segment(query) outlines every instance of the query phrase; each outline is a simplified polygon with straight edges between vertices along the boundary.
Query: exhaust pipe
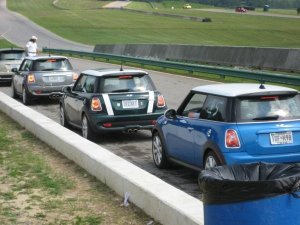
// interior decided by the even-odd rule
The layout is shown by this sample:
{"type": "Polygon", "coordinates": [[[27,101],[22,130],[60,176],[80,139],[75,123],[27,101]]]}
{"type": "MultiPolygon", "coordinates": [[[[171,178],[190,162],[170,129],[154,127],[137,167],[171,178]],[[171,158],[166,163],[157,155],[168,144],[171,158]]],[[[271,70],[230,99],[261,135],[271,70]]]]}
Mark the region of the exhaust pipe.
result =
{"type": "Polygon", "coordinates": [[[128,128],[127,133],[135,133],[139,130],[137,129],[129,129],[128,128]]]}

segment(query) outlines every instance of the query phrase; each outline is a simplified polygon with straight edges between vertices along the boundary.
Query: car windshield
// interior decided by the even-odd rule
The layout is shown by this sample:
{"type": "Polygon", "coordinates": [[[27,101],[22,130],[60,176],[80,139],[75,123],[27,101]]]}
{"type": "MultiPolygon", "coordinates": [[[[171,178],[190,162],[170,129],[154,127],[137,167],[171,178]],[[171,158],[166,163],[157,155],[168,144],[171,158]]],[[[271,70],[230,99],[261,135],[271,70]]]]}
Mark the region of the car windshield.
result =
{"type": "Polygon", "coordinates": [[[72,67],[68,59],[62,58],[52,58],[48,59],[41,59],[34,61],[33,66],[33,71],[65,71],[72,70],[72,67]]]}
{"type": "Polygon", "coordinates": [[[0,59],[3,60],[20,60],[25,57],[23,56],[25,55],[23,51],[16,51],[10,52],[12,51],[9,51],[5,52],[1,52],[0,55],[0,59]]]}
{"type": "Polygon", "coordinates": [[[155,88],[149,76],[144,74],[140,75],[123,75],[111,77],[105,77],[103,83],[102,92],[106,93],[115,92],[125,92],[146,91],[151,91],[155,90],[155,88]]]}
{"type": "Polygon", "coordinates": [[[281,95],[267,96],[251,97],[247,97],[239,98],[236,105],[236,110],[237,122],[247,122],[276,120],[287,120],[300,119],[300,98],[299,94],[295,95],[281,95]]]}

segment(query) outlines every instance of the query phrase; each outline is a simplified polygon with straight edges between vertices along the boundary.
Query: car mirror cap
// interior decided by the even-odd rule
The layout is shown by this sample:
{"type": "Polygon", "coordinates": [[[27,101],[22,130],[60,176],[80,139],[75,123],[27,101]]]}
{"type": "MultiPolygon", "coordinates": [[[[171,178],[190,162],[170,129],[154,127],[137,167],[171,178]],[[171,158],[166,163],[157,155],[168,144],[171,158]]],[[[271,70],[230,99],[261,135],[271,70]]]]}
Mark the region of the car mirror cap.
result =
{"type": "Polygon", "coordinates": [[[176,111],[173,109],[168,109],[164,114],[166,118],[171,119],[175,119],[176,117],[176,111]]]}
{"type": "Polygon", "coordinates": [[[62,88],[62,91],[65,93],[71,93],[71,87],[70,86],[66,86],[62,88]]]}
{"type": "Polygon", "coordinates": [[[18,68],[12,68],[11,71],[16,73],[17,71],[18,73],[18,68]]]}

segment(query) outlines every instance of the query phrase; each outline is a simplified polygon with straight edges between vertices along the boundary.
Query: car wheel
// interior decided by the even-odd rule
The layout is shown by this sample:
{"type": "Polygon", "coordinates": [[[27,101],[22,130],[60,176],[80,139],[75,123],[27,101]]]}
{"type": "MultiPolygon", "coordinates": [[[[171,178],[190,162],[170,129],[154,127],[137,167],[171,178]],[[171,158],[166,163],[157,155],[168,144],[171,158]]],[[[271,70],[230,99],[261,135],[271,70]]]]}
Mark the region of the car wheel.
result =
{"type": "Polygon", "coordinates": [[[60,124],[63,126],[68,128],[69,126],[69,124],[66,117],[65,112],[63,105],[60,105],[60,124]]]}
{"type": "Polygon", "coordinates": [[[90,140],[94,140],[96,135],[94,134],[93,130],[92,130],[88,120],[85,114],[84,116],[83,114],[82,119],[82,136],[87,139],[90,140]]]}
{"type": "Polygon", "coordinates": [[[13,81],[11,83],[12,97],[14,98],[18,98],[18,95],[15,88],[13,81]]]}
{"type": "Polygon", "coordinates": [[[28,93],[29,92],[27,92],[25,87],[23,87],[22,92],[22,101],[24,105],[30,105],[31,103],[31,99],[28,93]]]}
{"type": "Polygon", "coordinates": [[[156,166],[157,167],[161,169],[167,168],[171,165],[170,164],[166,156],[165,148],[163,144],[160,136],[158,132],[156,132],[153,134],[152,141],[152,150],[153,160],[156,166]]]}
{"type": "Polygon", "coordinates": [[[211,151],[207,153],[205,157],[204,164],[204,169],[207,169],[212,168],[218,166],[222,165],[221,164],[220,160],[219,159],[216,154],[212,151],[211,151]]]}

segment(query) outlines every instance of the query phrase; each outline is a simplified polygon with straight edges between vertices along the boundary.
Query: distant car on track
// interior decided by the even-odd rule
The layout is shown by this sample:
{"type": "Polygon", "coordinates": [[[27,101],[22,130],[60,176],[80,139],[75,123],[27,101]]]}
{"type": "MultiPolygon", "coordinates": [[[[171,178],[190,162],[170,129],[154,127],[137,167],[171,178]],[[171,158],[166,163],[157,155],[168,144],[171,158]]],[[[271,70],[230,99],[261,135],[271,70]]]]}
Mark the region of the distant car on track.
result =
{"type": "Polygon", "coordinates": [[[19,69],[15,68],[12,70],[16,73],[13,75],[11,88],[12,88],[13,97],[16,98],[21,96],[24,104],[26,105],[31,104],[33,99],[44,97],[59,98],[62,94],[62,88],[66,86],[72,86],[78,77],[78,73],[74,71],[71,64],[67,58],[63,56],[37,56],[35,57],[26,57],[23,61],[19,69]]]}
{"type": "Polygon", "coordinates": [[[67,126],[71,125],[82,130],[83,137],[92,140],[96,138],[97,134],[101,134],[116,131],[135,132],[141,129],[146,129],[151,130],[157,118],[162,115],[167,108],[163,95],[156,89],[150,77],[147,72],[141,70],[129,69],[99,69],[95,70],[87,70],[82,72],[79,77],[73,88],[70,87],[64,88],[64,94],[61,99],[60,104],[60,121],[63,126],[67,126]]]}
{"type": "Polygon", "coordinates": [[[13,67],[14,68],[15,68],[19,67],[22,61],[25,56],[25,51],[24,49],[16,48],[6,48],[4,49],[0,49],[0,83],[6,83],[10,85],[12,79],[12,75],[15,74],[11,71],[13,67]]]}
{"type": "Polygon", "coordinates": [[[235,13],[236,12],[246,13],[247,11],[248,10],[243,7],[236,7],[235,9],[235,13]]]}
{"type": "Polygon", "coordinates": [[[183,7],[185,9],[191,9],[193,7],[189,4],[184,4],[183,7]]]}
{"type": "Polygon", "coordinates": [[[285,162],[300,162],[300,96],[297,90],[273,85],[245,84],[217,84],[200,86],[192,89],[176,112],[174,109],[167,110],[163,116],[159,118],[152,132],[152,150],[154,163],[159,168],[166,168],[173,162],[198,170],[226,164],[228,165],[261,161],[278,163],[285,162]]]}

